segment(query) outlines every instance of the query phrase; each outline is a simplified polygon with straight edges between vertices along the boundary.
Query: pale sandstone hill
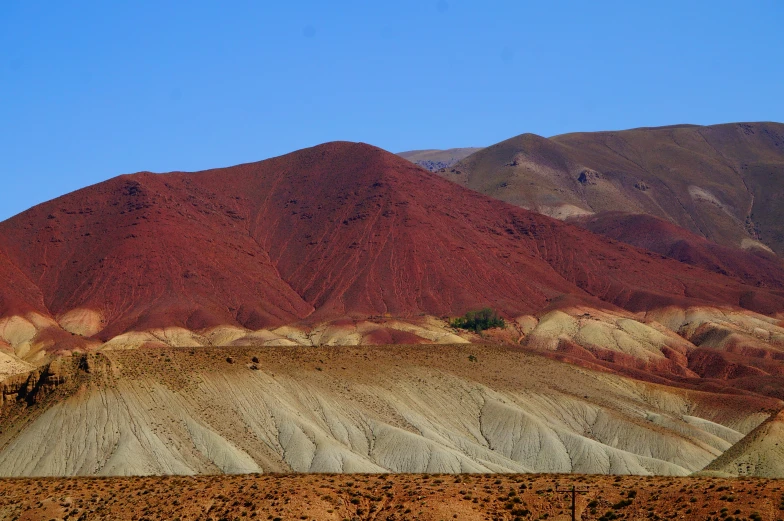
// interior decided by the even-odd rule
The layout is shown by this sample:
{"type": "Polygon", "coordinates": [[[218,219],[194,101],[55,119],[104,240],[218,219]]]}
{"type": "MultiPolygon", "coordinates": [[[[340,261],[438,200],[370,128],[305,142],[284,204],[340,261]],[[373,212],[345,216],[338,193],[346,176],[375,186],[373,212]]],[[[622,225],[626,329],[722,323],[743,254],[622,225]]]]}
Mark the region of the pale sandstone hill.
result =
{"type": "Polygon", "coordinates": [[[0,382],[11,376],[18,374],[26,373],[34,369],[34,366],[24,361],[12,354],[4,352],[2,350],[4,346],[0,343],[0,382]]]}
{"type": "Polygon", "coordinates": [[[771,477],[784,477],[784,409],[772,416],[734,445],[706,467],[702,473],[717,475],[771,477]]]}
{"type": "Polygon", "coordinates": [[[469,345],[432,347],[292,348],[157,349],[118,351],[66,358],[31,378],[5,381],[0,440],[0,476],[232,473],[282,471],[313,472],[560,472],[683,475],[699,470],[760,424],[782,401],[741,395],[707,393],[670,388],[570,365],[514,349],[469,345]]]}

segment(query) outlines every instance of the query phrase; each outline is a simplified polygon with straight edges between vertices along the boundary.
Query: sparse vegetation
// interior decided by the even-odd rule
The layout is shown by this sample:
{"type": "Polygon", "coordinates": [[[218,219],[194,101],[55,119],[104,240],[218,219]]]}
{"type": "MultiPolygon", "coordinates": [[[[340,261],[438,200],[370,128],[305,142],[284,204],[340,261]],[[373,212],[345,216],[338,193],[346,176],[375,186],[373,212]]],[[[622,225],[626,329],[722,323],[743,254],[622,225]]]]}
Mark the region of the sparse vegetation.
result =
{"type": "Polygon", "coordinates": [[[490,308],[485,308],[478,311],[471,311],[467,313],[462,317],[457,317],[450,321],[450,325],[455,328],[473,331],[477,333],[484,330],[497,327],[501,328],[505,327],[505,321],[500,317],[496,311],[490,308]]]}
{"type": "Polygon", "coordinates": [[[612,505],[612,508],[616,510],[627,507],[627,506],[631,505],[633,501],[630,499],[624,499],[612,505]]]}
{"type": "MultiPolygon", "coordinates": [[[[296,475],[261,475],[0,480],[0,519],[116,519],[120,520],[193,519],[257,519],[261,520],[320,519],[418,519],[425,521],[472,518],[526,521],[537,519],[564,519],[570,504],[561,499],[554,486],[560,479],[549,475],[480,475],[449,477],[423,474],[365,475],[306,474],[296,475]]],[[[716,478],[680,478],[625,476],[619,481],[607,476],[574,476],[589,489],[578,496],[577,510],[582,519],[598,520],[649,519],[656,521],[675,519],[708,519],[712,521],[756,521],[781,518],[766,515],[783,501],[779,487],[780,481],[763,479],[735,480],[716,478]],[[736,502],[729,508],[709,492],[718,484],[731,483],[736,502]],[[690,502],[684,491],[707,500],[690,502]]]]}

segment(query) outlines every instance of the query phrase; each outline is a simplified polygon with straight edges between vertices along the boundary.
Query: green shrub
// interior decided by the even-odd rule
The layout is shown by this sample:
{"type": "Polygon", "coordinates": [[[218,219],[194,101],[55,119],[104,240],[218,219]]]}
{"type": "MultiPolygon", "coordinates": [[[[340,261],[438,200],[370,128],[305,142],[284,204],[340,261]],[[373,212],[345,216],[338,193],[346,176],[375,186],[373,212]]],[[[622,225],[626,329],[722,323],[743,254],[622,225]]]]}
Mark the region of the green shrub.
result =
{"type": "Polygon", "coordinates": [[[631,505],[633,501],[629,499],[624,499],[613,505],[612,504],[612,508],[618,510],[616,509],[624,508],[627,506],[631,505]]]}
{"type": "Polygon", "coordinates": [[[505,327],[505,323],[503,319],[499,317],[496,311],[489,308],[485,308],[478,311],[472,311],[467,313],[462,317],[458,317],[450,321],[450,325],[455,328],[463,329],[478,332],[488,329],[498,327],[505,327]]]}

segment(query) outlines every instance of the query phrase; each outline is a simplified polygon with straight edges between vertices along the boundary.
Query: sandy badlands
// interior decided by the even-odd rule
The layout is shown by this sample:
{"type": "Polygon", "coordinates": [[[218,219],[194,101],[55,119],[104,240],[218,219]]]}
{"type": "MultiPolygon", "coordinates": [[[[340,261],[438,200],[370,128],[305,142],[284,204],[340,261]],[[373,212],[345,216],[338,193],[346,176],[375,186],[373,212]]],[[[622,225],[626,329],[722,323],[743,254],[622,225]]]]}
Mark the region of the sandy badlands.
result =
{"type": "Polygon", "coordinates": [[[676,388],[626,378],[601,369],[587,369],[516,348],[473,345],[427,346],[404,346],[233,348],[176,348],[109,351],[60,359],[32,381],[4,382],[7,401],[2,410],[0,441],[0,471],[5,476],[125,475],[281,472],[416,472],[441,473],[532,472],[685,475],[700,471],[782,407],[781,400],[737,393],[712,393],[676,388]]]}

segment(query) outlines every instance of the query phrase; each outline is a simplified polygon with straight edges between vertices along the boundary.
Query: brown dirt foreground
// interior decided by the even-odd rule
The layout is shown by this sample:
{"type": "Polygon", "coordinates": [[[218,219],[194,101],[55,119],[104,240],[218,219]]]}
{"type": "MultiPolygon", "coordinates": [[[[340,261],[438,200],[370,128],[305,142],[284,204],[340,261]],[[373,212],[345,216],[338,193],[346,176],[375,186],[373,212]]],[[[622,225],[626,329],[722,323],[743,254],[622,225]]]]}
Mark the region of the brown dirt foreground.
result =
{"type": "Polygon", "coordinates": [[[641,477],[637,476],[523,475],[368,475],[299,474],[178,477],[0,479],[0,518],[23,521],[36,520],[124,519],[131,520],[349,520],[495,520],[570,519],[570,496],[557,490],[574,485],[588,490],[577,495],[577,520],[620,519],[779,520],[784,518],[784,480],[753,479],[641,477]]]}

